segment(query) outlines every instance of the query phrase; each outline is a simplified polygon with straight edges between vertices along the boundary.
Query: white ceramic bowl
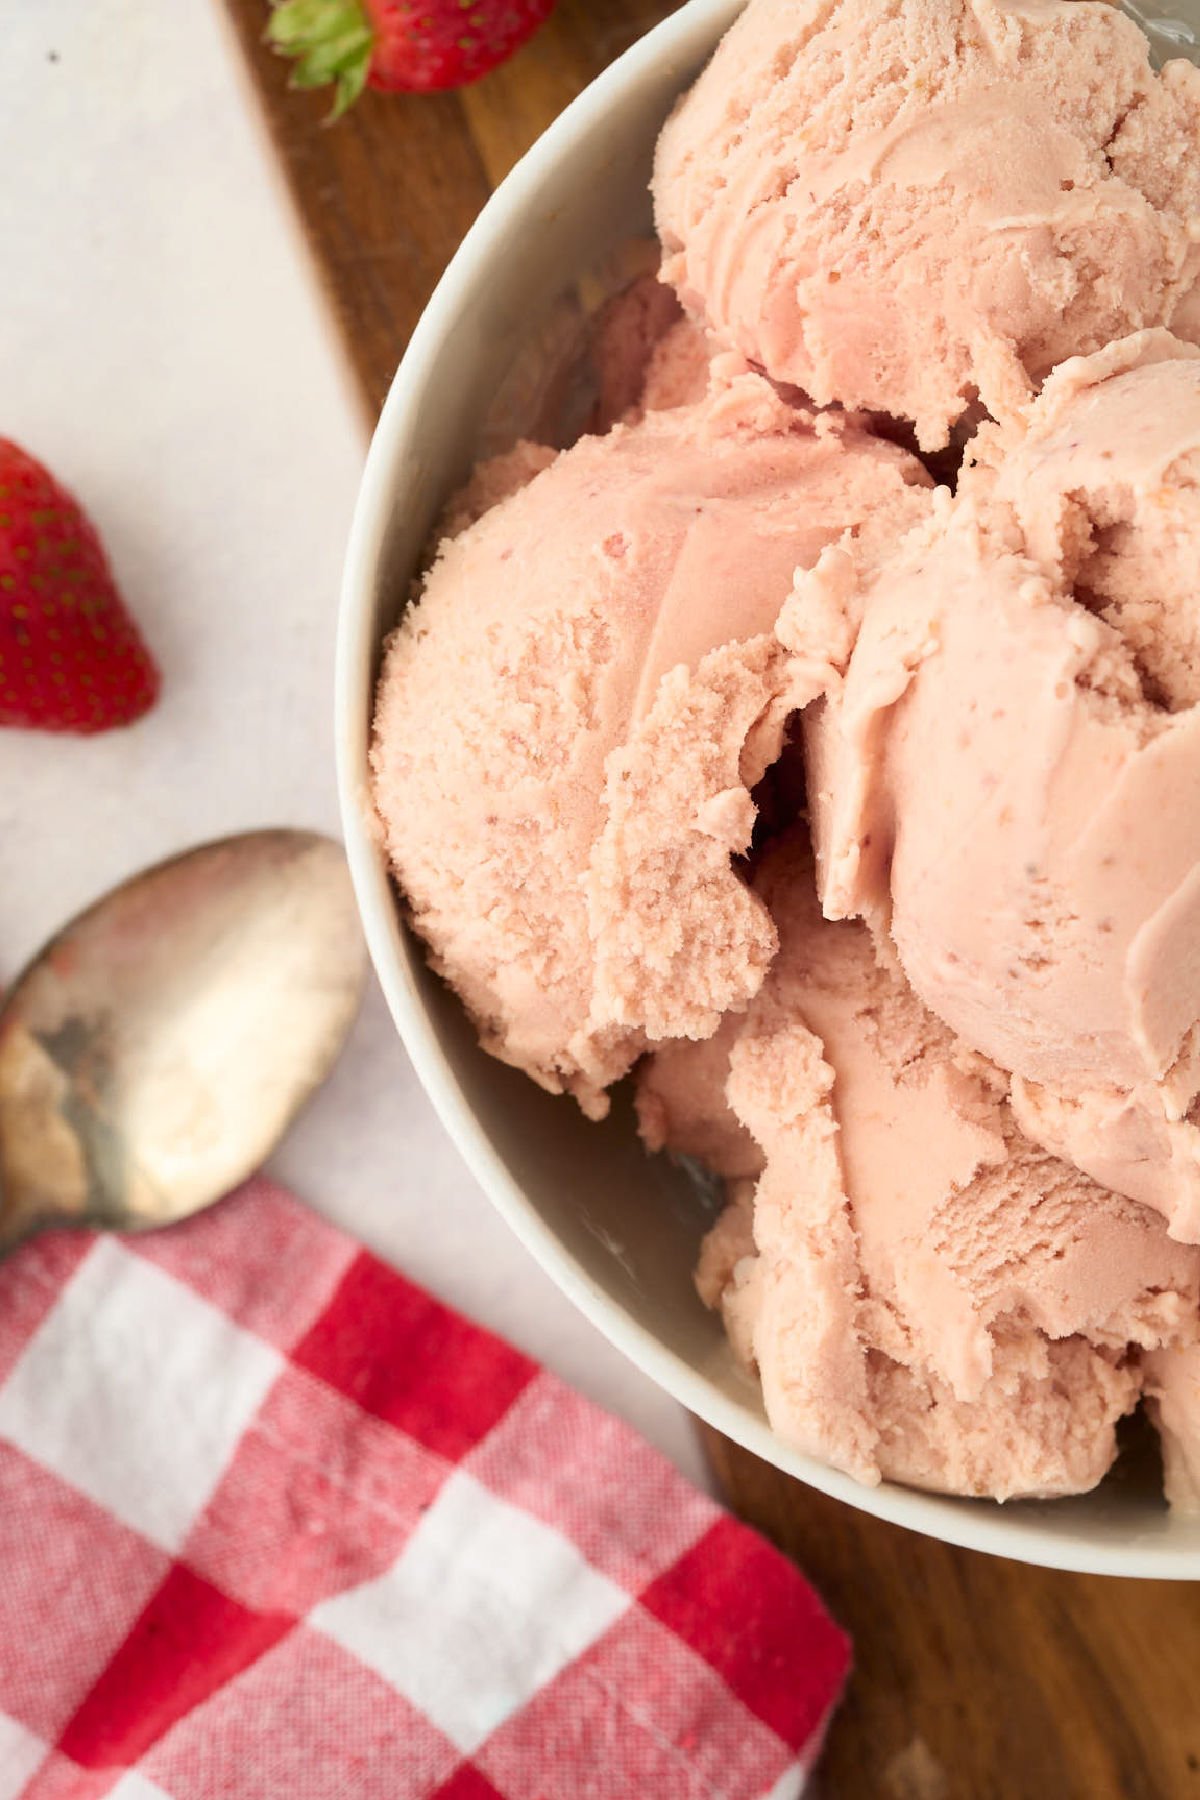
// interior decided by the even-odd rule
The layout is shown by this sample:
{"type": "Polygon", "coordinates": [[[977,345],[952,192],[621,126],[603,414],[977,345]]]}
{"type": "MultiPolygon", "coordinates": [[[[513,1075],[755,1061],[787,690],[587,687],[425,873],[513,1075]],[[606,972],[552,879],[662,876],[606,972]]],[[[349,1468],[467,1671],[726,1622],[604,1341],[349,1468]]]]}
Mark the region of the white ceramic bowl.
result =
{"type": "Polygon", "coordinates": [[[742,0],[692,0],[607,70],[554,124],[495,193],[450,264],[412,338],[376,430],[362,483],[345,566],[337,673],[337,740],[345,836],[370,950],[402,1039],[444,1123],[485,1191],[538,1261],[595,1325],[647,1374],[695,1413],[761,1457],[813,1486],[889,1521],[968,1547],[1051,1566],[1132,1576],[1200,1578],[1200,1520],[1173,1518],[1146,1485],[1117,1475],[1079,1500],[1001,1505],[929,1495],[887,1482],[871,1490],[780,1443],[766,1423],[755,1385],[735,1365],[716,1319],[699,1304],[690,1276],[707,1218],[690,1183],[663,1158],[647,1158],[636,1141],[627,1104],[600,1127],[481,1052],[457,1002],[426,969],[421,951],[404,926],[381,853],[368,828],[367,746],[381,642],[397,617],[439,503],[471,467],[497,387],[557,295],[632,233],[650,229],[648,181],[654,139],[671,103],[701,67],[742,0]]]}

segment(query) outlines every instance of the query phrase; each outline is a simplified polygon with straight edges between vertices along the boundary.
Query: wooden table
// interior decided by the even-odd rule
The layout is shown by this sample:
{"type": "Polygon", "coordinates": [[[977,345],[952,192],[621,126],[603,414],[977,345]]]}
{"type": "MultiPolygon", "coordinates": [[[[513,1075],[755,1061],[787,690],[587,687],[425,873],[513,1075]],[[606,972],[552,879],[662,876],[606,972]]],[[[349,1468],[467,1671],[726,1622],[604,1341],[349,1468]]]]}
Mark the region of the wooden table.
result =
{"type": "MultiPolygon", "coordinates": [[[[1200,1587],[1059,1575],[953,1549],[881,1523],[818,1495],[708,1432],[710,1457],[733,1508],[799,1561],[855,1638],[856,1670],[821,1763],[820,1793],[839,1800],[1200,1800],[1200,1587]]],[[[413,326],[439,274],[495,183],[591,76],[674,7],[659,0],[562,0],[552,20],[513,61],[473,88],[445,96],[386,98],[368,93],[349,118],[327,129],[324,97],[289,92],[285,66],[262,46],[266,0],[225,0],[349,353],[366,419],[373,422],[413,326]]]]}

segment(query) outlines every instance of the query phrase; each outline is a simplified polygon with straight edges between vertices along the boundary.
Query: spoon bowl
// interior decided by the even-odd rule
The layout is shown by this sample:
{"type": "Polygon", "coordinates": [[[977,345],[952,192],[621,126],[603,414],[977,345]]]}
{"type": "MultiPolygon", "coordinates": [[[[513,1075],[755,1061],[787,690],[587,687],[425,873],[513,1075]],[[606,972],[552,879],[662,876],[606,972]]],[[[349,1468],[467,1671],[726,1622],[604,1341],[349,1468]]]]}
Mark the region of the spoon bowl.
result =
{"type": "Polygon", "coordinates": [[[45,1224],[66,1224],[136,1231],[176,1221],[211,1203],[261,1164],[333,1064],[356,1013],[366,973],[366,955],[343,851],[333,840],[301,830],[267,830],[227,838],[186,852],[133,877],[73,920],[39,952],[0,1005],[0,1254],[45,1224]]]}

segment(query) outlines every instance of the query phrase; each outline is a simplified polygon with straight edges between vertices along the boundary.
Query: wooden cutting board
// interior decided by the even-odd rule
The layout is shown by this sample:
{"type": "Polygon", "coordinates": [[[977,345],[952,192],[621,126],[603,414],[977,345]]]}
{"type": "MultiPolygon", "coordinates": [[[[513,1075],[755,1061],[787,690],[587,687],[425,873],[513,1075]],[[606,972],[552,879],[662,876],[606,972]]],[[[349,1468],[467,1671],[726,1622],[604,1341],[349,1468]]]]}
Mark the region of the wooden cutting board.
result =
{"type": "MultiPolygon", "coordinates": [[[[1200,1800],[1200,1587],[1059,1575],[953,1549],[887,1525],[808,1490],[706,1430],[706,1448],[732,1507],[801,1563],[855,1639],[856,1670],[821,1763],[818,1792],[836,1800],[1200,1800]]],[[[674,7],[659,0],[562,0],[552,21],[512,62],[472,89],[446,96],[386,98],[371,93],[335,128],[324,125],[325,99],[288,91],[286,69],[261,43],[267,0],[223,0],[338,322],[368,423],[373,423],[409,334],[446,262],[492,188],[563,106],[612,58],[674,7]]]]}

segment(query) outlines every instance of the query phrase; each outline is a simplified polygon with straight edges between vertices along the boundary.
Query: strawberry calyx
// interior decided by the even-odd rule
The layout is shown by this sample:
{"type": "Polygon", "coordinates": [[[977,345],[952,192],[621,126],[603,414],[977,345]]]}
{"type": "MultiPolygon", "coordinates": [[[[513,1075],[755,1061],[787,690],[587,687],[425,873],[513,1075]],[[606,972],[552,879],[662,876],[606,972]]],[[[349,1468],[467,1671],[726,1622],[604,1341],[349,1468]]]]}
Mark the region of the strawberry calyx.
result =
{"type": "Polygon", "coordinates": [[[304,90],[333,84],[334,96],[331,118],[341,117],[360,95],[367,81],[375,39],[375,32],[361,0],[282,0],[272,11],[266,30],[267,39],[278,52],[294,59],[291,84],[304,90]]]}

